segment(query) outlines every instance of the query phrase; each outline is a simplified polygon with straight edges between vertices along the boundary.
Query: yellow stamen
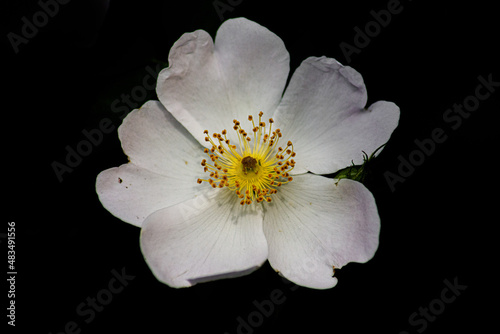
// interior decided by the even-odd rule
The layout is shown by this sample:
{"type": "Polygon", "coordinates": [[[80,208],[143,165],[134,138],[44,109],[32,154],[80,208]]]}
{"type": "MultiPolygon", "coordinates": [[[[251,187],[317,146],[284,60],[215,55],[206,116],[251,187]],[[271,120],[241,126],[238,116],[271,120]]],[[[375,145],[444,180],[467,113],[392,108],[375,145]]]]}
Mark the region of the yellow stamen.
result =
{"type": "Polygon", "coordinates": [[[206,179],[197,179],[198,183],[207,182],[214,188],[228,188],[238,196],[241,205],[250,204],[254,201],[258,203],[273,201],[270,196],[277,193],[277,188],[293,180],[288,174],[295,167],[295,161],[290,157],[295,157],[292,141],[288,141],[286,147],[279,147],[278,142],[282,135],[280,129],[272,130],[273,118],[269,119],[269,128],[266,132],[266,123],[261,120],[264,113],[260,112],[258,122],[254,122],[252,115],[248,116],[248,121],[252,122],[252,137],[241,127],[238,120],[233,120],[233,127],[238,137],[238,146],[232,145],[226,135],[228,131],[222,130],[221,134],[213,133],[212,138],[208,134],[208,130],[204,131],[206,141],[212,145],[211,149],[203,149],[209,159],[203,159],[201,164],[204,168],[204,172],[209,172],[210,177],[206,179]]]}

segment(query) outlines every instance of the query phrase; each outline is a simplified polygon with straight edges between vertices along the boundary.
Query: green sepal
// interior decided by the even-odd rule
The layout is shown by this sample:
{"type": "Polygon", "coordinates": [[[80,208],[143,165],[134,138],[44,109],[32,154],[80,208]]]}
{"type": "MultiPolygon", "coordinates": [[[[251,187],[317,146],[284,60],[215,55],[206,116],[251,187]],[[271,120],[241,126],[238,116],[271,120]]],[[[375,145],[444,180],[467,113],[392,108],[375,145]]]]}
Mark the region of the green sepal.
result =
{"type": "Polygon", "coordinates": [[[342,169],[335,174],[334,178],[337,179],[336,185],[342,179],[349,179],[357,181],[363,183],[369,173],[368,165],[373,159],[378,151],[387,144],[384,144],[378,147],[369,157],[366,152],[362,151],[363,155],[363,161],[362,165],[355,165],[353,161],[351,166],[342,169]]]}

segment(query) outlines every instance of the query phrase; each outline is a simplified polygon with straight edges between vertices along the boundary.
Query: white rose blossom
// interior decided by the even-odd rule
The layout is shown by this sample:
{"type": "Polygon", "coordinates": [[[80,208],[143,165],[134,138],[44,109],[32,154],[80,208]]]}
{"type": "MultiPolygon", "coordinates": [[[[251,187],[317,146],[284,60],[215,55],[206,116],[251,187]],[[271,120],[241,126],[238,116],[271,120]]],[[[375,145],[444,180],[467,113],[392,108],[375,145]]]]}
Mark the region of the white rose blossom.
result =
{"type": "Polygon", "coordinates": [[[289,55],[281,39],[267,29],[247,19],[239,18],[225,21],[217,32],[215,43],[207,32],[200,30],[184,34],[173,46],[169,55],[169,67],[160,72],[157,84],[158,101],[149,101],[129,114],[118,129],[119,139],[130,162],[104,171],[97,176],[96,190],[102,205],[119,219],[141,228],[140,245],[146,261],[157,279],[175,288],[188,287],[200,282],[245,275],[257,269],[267,260],[274,269],[287,279],[301,286],[319,289],[331,288],[338,282],[333,270],[351,262],[364,263],[372,258],[378,247],[380,220],[374,198],[363,184],[349,179],[336,180],[316,174],[331,174],[354,163],[362,164],[362,151],[372,152],[388,141],[399,120],[399,109],[393,102],[379,101],[366,108],[367,95],[362,76],[353,69],[327,57],[309,57],[297,68],[283,94],[289,71],[289,55]]]}

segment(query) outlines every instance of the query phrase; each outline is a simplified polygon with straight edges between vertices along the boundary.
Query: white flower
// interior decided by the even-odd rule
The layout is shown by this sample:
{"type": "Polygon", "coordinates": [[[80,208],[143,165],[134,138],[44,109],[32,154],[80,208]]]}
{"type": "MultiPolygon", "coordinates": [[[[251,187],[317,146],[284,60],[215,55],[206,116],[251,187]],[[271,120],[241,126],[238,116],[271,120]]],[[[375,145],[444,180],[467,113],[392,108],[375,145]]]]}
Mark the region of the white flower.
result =
{"type": "Polygon", "coordinates": [[[130,162],[101,172],[97,178],[96,187],[102,205],[119,219],[142,228],[140,243],[146,261],[157,278],[172,287],[188,287],[200,282],[249,274],[268,260],[273,268],[286,278],[302,286],[320,289],[335,287],[334,269],[351,262],[365,262],[372,258],[378,246],[380,221],[373,195],[360,183],[346,179],[339,182],[316,174],[330,174],[353,163],[362,164],[362,151],[370,153],[386,142],[399,122],[399,109],[393,102],[378,101],[365,110],[367,95],[361,74],[327,57],[309,57],[297,68],[283,94],[289,71],[289,55],[281,39],[265,28],[247,19],[239,18],[226,21],[218,31],[215,41],[203,30],[184,34],[172,47],[169,57],[169,66],[160,73],[157,85],[159,101],[150,101],[126,116],[117,133],[130,162]]]}

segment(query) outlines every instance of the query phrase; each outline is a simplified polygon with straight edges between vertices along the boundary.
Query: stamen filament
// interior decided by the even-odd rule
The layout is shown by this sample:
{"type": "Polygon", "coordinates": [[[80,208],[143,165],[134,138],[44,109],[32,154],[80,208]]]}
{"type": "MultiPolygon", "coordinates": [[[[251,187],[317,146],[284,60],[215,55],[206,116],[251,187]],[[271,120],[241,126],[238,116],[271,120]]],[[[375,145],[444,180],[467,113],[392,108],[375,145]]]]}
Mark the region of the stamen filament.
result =
{"type": "Polygon", "coordinates": [[[215,133],[208,135],[208,130],[204,130],[205,139],[213,147],[203,149],[209,159],[203,159],[201,164],[209,175],[208,179],[197,179],[198,183],[208,182],[214,188],[228,188],[236,194],[241,200],[240,205],[251,204],[254,200],[258,203],[265,201],[272,202],[271,195],[277,193],[277,188],[294,180],[288,173],[294,169],[295,161],[290,158],[295,157],[293,144],[289,140],[285,148],[278,146],[279,140],[282,136],[280,129],[272,130],[274,121],[271,117],[269,121],[269,130],[266,129],[266,123],[261,120],[264,113],[260,112],[257,126],[251,114],[248,118],[252,125],[253,136],[249,136],[247,132],[241,127],[240,122],[235,119],[233,128],[238,138],[239,146],[233,145],[227,137],[227,131],[223,130],[221,134],[215,133]],[[218,145],[214,140],[217,139],[218,145]]]}

